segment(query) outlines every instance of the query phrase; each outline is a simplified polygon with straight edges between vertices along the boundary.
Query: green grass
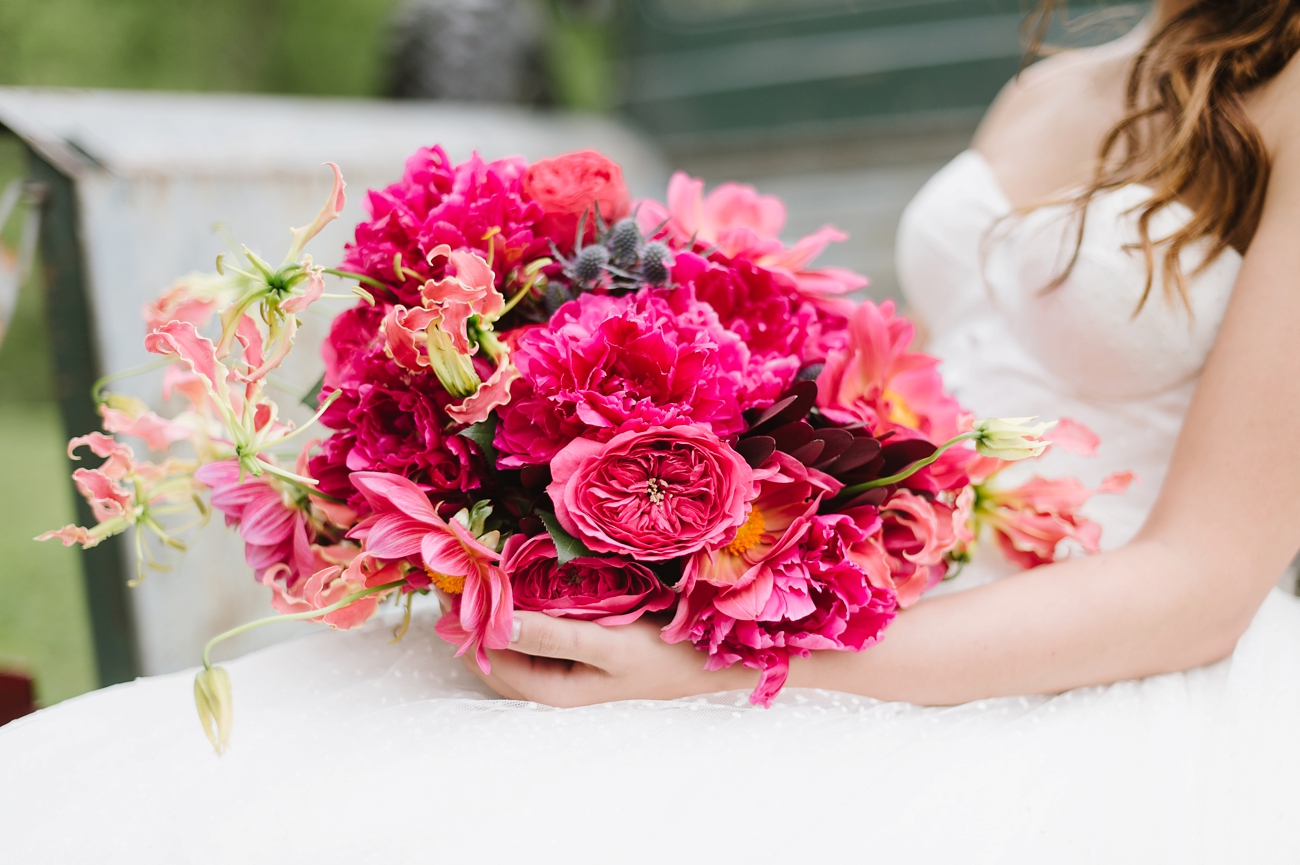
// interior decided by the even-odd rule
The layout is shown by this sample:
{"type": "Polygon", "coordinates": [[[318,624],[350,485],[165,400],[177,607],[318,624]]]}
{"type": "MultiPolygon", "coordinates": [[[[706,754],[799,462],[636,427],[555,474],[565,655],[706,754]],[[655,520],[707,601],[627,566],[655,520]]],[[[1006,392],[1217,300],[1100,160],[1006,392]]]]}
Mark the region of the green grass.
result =
{"type": "MultiPolygon", "coordinates": [[[[18,306],[0,349],[0,667],[21,669],[34,677],[39,701],[47,705],[94,688],[96,681],[88,617],[83,589],[79,553],[56,542],[39,544],[32,539],[40,532],[65,525],[74,519],[73,497],[65,451],[65,438],[54,396],[50,349],[37,281],[30,279],[20,294],[18,306]]],[[[0,188],[22,171],[21,151],[12,138],[0,137],[0,188]]],[[[8,246],[15,244],[17,219],[0,237],[8,246]]]]}
{"type": "Polygon", "coordinates": [[[97,687],[78,550],[65,548],[57,542],[37,543],[32,540],[39,532],[66,524],[73,519],[73,492],[66,480],[68,466],[63,454],[63,432],[56,406],[50,403],[0,403],[0,665],[21,669],[34,677],[39,701],[47,705],[97,687]]]}

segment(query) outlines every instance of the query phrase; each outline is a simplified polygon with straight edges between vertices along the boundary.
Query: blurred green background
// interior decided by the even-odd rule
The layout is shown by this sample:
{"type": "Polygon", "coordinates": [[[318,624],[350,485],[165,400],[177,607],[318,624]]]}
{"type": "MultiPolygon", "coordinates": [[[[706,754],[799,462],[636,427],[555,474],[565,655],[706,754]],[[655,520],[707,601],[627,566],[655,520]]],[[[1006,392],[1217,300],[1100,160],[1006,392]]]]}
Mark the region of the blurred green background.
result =
{"type": "MultiPolygon", "coordinates": [[[[377,96],[385,89],[385,25],[398,0],[0,0],[0,85],[59,86],[377,96]]],[[[23,286],[9,331],[0,345],[0,611],[0,667],[33,675],[39,703],[45,706],[97,687],[78,552],[55,543],[33,543],[34,535],[75,519],[62,428],[57,408],[39,279],[32,278],[23,286]]],[[[608,15],[591,14],[584,4],[545,0],[550,26],[546,56],[551,89],[560,105],[587,110],[605,109],[613,98],[606,70],[608,15]]],[[[0,188],[25,173],[23,152],[16,139],[0,132],[0,188]]],[[[1,235],[10,251],[16,248],[20,220],[14,218],[1,235]]]]}

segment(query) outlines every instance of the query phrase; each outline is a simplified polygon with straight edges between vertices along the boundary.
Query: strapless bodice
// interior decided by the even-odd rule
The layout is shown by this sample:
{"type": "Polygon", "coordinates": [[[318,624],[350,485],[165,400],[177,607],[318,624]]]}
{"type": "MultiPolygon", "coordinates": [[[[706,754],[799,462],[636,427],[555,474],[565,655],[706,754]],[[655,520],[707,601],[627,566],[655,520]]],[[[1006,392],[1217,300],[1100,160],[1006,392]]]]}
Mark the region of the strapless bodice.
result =
{"type": "MultiPolygon", "coordinates": [[[[902,215],[897,244],[897,269],[908,304],[930,330],[927,349],[941,358],[944,378],[958,399],[978,416],[1070,417],[1090,427],[1103,439],[1096,458],[1085,459],[1055,450],[1031,466],[1017,468],[1049,476],[1069,474],[1094,484],[1111,471],[1134,470],[1141,482],[1124,495],[1097,497],[1085,512],[1103,524],[1103,547],[1112,548],[1132,538],[1155,499],[1198,377],[1216,337],[1242,261],[1231,249],[1197,274],[1209,243],[1195,244],[1184,252],[1181,263],[1189,278],[1188,304],[1165,298],[1159,265],[1148,302],[1137,311],[1147,275],[1142,253],[1131,247],[1139,238],[1136,209],[1152,195],[1149,188],[1134,184],[1099,195],[1090,205],[1076,265],[1062,285],[1045,291],[1074,253],[1078,224],[1068,205],[1049,205],[1017,216],[985,159],[973,149],[958,156],[928,182],[902,215]]],[[[1165,237],[1190,217],[1188,208],[1176,203],[1156,213],[1150,226],[1153,238],[1165,237]]]]}

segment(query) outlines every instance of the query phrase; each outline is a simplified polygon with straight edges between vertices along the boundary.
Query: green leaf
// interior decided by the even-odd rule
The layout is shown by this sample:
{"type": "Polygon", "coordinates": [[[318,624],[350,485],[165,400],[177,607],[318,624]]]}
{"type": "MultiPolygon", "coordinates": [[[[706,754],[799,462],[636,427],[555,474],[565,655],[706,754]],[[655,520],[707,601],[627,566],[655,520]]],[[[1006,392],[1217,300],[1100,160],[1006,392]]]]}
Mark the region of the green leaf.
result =
{"type": "Polygon", "coordinates": [[[497,453],[493,444],[497,423],[496,414],[491,414],[484,420],[470,425],[457,433],[476,443],[481,450],[490,467],[495,467],[497,459],[497,453]]]}
{"type": "Polygon", "coordinates": [[[543,511],[537,511],[537,516],[541,518],[557,549],[557,560],[559,565],[563,565],[575,558],[596,555],[585,544],[565,531],[554,514],[543,511]]]}
{"type": "Polygon", "coordinates": [[[319,408],[321,393],[324,387],[324,374],[322,374],[318,380],[303,396],[300,401],[301,404],[309,408],[315,409],[319,408]]]}

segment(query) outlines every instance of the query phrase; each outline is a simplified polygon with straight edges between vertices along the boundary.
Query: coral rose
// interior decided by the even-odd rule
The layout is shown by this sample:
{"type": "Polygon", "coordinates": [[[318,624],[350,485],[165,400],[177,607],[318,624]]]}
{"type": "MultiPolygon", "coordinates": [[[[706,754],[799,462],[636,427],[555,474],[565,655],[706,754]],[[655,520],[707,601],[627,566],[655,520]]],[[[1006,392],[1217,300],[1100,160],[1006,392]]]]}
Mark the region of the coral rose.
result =
{"type": "Polygon", "coordinates": [[[554,542],[546,533],[529,538],[516,534],[507,541],[503,553],[502,568],[511,580],[515,609],[542,612],[555,617],[565,617],[591,621],[607,626],[631,623],[644,613],[663,610],[673,605],[676,594],[661,582],[649,568],[638,563],[611,557],[579,557],[560,566],[554,542]]]}
{"type": "Polygon", "coordinates": [[[551,465],[553,483],[547,488],[561,525],[594,551],[622,554],[644,561],[663,561],[729,543],[747,519],[747,502],[756,494],[753,470],[739,455],[704,426],[690,424],[671,427],[654,427],[623,432],[604,444],[585,438],[575,439],[557,455],[551,465]]]}
{"type": "Polygon", "coordinates": [[[537,227],[538,231],[553,240],[561,250],[572,249],[576,237],[578,223],[585,213],[584,243],[595,239],[597,230],[595,214],[597,209],[607,225],[629,214],[631,198],[618,164],[596,151],[585,150],[549,159],[539,160],[528,168],[522,179],[523,199],[540,204],[544,214],[537,227]]]}

